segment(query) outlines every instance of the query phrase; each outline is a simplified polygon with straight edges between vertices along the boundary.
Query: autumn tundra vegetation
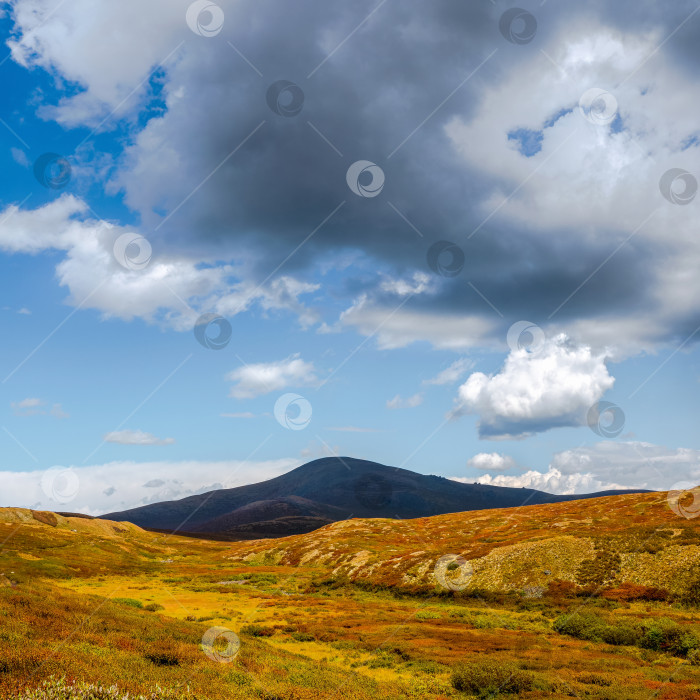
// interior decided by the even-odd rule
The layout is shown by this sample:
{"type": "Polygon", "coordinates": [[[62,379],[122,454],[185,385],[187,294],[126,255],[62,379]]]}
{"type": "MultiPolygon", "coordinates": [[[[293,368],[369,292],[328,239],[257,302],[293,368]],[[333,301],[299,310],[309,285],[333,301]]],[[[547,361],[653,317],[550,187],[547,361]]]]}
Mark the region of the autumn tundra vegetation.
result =
{"type": "Polygon", "coordinates": [[[0,509],[0,697],[69,699],[292,698],[596,698],[614,700],[687,699],[700,697],[700,523],[673,512],[664,493],[647,493],[410,519],[350,519],[333,523],[309,533],[274,539],[222,542],[147,531],[132,524],[11,508],[0,509]]]}

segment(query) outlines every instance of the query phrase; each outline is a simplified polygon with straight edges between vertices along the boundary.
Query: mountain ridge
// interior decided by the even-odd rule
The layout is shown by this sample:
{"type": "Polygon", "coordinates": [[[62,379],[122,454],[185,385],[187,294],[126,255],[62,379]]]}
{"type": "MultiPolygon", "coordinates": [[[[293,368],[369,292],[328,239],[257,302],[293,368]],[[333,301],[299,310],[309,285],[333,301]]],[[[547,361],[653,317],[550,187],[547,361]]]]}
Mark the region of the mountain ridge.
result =
{"type": "Polygon", "coordinates": [[[232,538],[275,537],[306,532],[326,524],[353,517],[409,519],[467,511],[561,502],[629,493],[640,493],[644,490],[605,491],[591,494],[557,495],[533,489],[462,483],[439,476],[421,474],[408,470],[350,457],[327,457],[311,461],[273,479],[228,489],[220,489],[175,500],[154,503],[127,510],[110,512],[97,517],[113,520],[125,520],[145,528],[186,533],[227,534],[232,538]],[[286,530],[279,522],[270,529],[270,524],[283,519],[287,524],[286,530]],[[264,527],[256,529],[255,523],[265,523],[264,527]]]}

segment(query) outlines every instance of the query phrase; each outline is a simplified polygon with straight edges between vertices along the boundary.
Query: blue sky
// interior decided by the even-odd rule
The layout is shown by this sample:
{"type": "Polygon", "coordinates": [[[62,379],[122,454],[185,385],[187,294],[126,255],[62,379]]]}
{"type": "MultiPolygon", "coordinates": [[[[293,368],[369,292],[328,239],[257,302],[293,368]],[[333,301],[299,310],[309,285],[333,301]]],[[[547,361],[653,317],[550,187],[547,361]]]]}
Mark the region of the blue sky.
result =
{"type": "Polygon", "coordinates": [[[98,512],[269,478],[317,457],[338,453],[465,480],[579,493],[611,487],[660,489],[699,480],[697,308],[697,122],[693,101],[698,53],[691,39],[700,21],[689,2],[662,14],[652,3],[529,5],[523,10],[538,24],[534,37],[499,32],[499,19],[508,5],[407,7],[367,2],[349,8],[307,1],[292,12],[282,4],[154,2],[146,9],[131,0],[116,7],[80,2],[55,7],[43,0],[3,2],[0,146],[4,177],[0,205],[0,262],[3,272],[0,423],[2,504],[98,512]],[[56,153],[71,165],[70,180],[58,189],[40,183],[33,164],[45,153],[56,153]],[[625,425],[613,436],[590,429],[590,411],[602,400],[617,405],[625,425]],[[205,348],[193,332],[204,313],[231,329],[224,349],[205,348]],[[287,403],[293,423],[299,401],[313,411],[309,423],[290,430],[274,413],[287,403]],[[460,259],[432,255],[445,241],[462,252],[460,259]]]}

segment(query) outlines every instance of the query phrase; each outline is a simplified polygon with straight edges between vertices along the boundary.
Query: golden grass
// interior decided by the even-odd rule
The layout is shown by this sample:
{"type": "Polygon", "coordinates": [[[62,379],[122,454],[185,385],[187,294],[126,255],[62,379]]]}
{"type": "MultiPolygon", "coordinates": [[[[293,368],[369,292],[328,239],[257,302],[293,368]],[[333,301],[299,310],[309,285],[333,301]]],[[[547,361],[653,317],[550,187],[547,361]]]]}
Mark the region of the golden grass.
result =
{"type": "Polygon", "coordinates": [[[670,591],[681,592],[691,576],[700,541],[695,521],[679,522],[657,493],[499,511],[483,511],[409,521],[352,520],[305,535],[244,543],[216,543],[149,533],[129,524],[39,515],[19,509],[0,509],[0,582],[0,660],[0,697],[16,697],[22,688],[35,687],[52,676],[119,687],[120,692],[148,693],[158,686],[199,698],[431,698],[468,697],[451,685],[452,672],[464,662],[484,661],[522,670],[532,682],[521,697],[582,697],[615,700],[680,699],[700,696],[700,668],[671,653],[572,638],[555,632],[551,620],[579,609],[596,611],[612,624],[670,618],[689,633],[700,634],[699,611],[663,600],[634,600],[634,596],[652,595],[645,587],[661,580],[670,591]],[[584,561],[595,561],[596,551],[619,551],[621,568],[607,598],[574,585],[584,561]],[[475,576],[463,594],[440,591],[431,577],[435,560],[449,552],[474,560],[475,576]],[[241,638],[240,652],[231,664],[211,661],[199,647],[205,631],[214,626],[228,628],[241,638]],[[524,585],[545,590],[542,598],[525,598],[521,593],[524,585]],[[149,613],[148,605],[163,607],[149,613]]]}

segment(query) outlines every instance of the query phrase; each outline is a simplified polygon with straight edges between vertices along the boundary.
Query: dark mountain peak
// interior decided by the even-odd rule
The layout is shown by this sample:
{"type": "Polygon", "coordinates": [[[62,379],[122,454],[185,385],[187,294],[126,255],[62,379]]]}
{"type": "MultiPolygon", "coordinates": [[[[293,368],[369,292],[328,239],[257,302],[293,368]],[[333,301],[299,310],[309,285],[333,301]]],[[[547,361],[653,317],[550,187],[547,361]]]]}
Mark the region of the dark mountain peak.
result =
{"type": "Polygon", "coordinates": [[[292,534],[303,527],[303,532],[326,523],[351,517],[414,518],[464,511],[558,502],[597,496],[558,496],[530,489],[510,488],[476,484],[467,484],[436,476],[430,476],[358,458],[333,456],[316,459],[268,481],[191,496],[180,500],[157,503],[103,516],[112,520],[126,520],[145,528],[231,535],[232,540],[245,531],[245,537],[292,534]]]}
{"type": "Polygon", "coordinates": [[[364,473],[375,473],[387,476],[404,472],[408,474],[413,474],[413,472],[367,460],[344,456],[330,456],[313,460],[298,467],[283,476],[295,476],[310,477],[334,475],[356,477],[364,473]]]}

